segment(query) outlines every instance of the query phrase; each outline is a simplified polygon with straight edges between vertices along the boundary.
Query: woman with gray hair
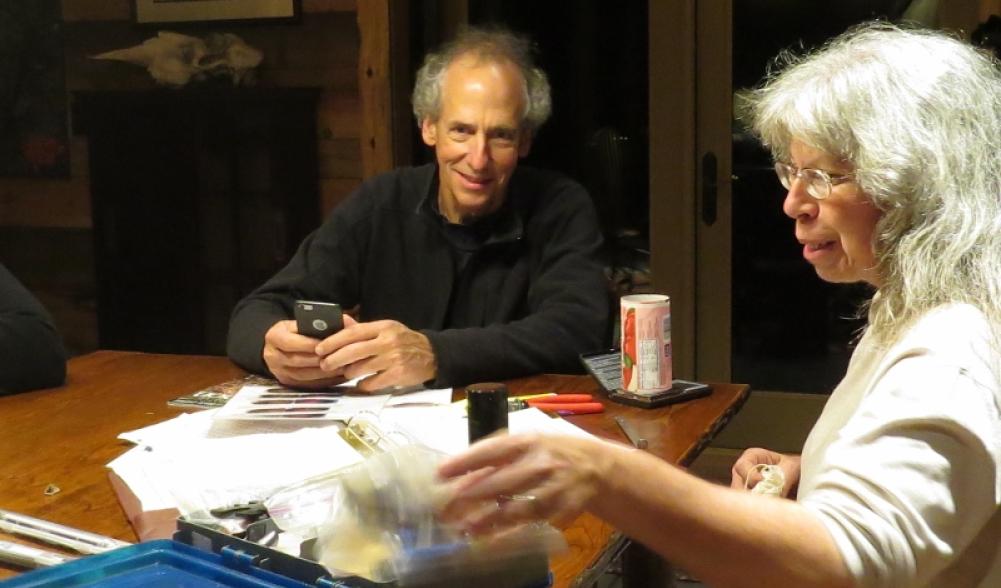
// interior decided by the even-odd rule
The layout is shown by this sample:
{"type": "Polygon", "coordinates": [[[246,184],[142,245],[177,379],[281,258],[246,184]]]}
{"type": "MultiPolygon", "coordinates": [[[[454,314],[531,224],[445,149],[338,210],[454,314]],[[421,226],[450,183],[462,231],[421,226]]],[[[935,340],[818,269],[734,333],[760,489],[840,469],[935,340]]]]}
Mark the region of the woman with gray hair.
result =
{"type": "Polygon", "coordinates": [[[712,485],[644,453],[602,441],[511,436],[486,440],[440,466],[454,493],[443,513],[475,532],[539,518],[563,522],[589,510],[713,586],[1001,586],[1001,207],[1001,72],[993,59],[946,35],[877,23],[854,29],[806,58],[783,57],[784,65],[760,88],[744,97],[750,124],[774,154],[779,179],[788,191],[783,204],[806,259],[826,282],[869,282],[877,291],[868,306],[869,322],[844,377],[809,436],[801,457],[750,448],[733,467],[732,489],[712,485]],[[530,496],[535,500],[500,501],[501,507],[484,507],[504,494],[530,496]],[[768,489],[793,500],[763,498],[768,489]]]}

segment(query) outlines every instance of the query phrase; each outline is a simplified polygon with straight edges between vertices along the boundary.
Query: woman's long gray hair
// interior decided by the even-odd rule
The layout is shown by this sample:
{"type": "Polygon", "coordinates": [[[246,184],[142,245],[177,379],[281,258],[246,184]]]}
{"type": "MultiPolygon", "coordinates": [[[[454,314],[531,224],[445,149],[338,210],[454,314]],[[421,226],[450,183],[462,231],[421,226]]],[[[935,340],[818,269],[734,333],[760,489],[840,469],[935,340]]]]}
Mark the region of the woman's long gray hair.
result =
{"type": "Polygon", "coordinates": [[[503,29],[483,29],[470,27],[463,31],[452,41],[436,52],[429,53],[417,73],[412,99],[413,111],[419,127],[426,118],[434,122],[440,113],[444,78],[448,66],[458,57],[471,54],[487,62],[498,62],[507,61],[518,67],[525,82],[524,90],[525,110],[523,115],[523,126],[534,133],[547,119],[551,112],[551,91],[547,76],[542,70],[534,65],[532,45],[527,38],[503,29]]]}
{"type": "Polygon", "coordinates": [[[941,32],[905,29],[886,23],[870,23],[848,31],[813,54],[801,58],[786,54],[777,59],[779,70],[760,88],[742,96],[744,117],[777,159],[788,161],[790,141],[795,138],[853,165],[858,184],[883,214],[876,228],[874,248],[881,283],[879,295],[871,301],[869,327],[881,343],[890,343],[927,311],[946,302],[966,302],[979,308],[992,324],[996,341],[1001,339],[1001,72],[994,58],[941,32]]]}

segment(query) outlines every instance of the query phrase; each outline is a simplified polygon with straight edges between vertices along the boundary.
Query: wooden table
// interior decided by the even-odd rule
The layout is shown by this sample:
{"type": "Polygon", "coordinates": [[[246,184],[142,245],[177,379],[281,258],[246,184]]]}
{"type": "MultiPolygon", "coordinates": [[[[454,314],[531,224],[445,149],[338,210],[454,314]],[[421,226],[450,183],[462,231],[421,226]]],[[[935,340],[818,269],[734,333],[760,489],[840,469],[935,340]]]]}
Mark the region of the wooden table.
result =
{"type": "MultiPolygon", "coordinates": [[[[141,354],[132,352],[100,351],[69,360],[67,385],[58,388],[0,397],[0,508],[6,509],[128,541],[137,540],[110,484],[106,464],[130,448],[117,434],[171,418],[183,411],[165,404],[171,398],[240,376],[246,373],[222,357],[141,354]],[[44,492],[51,483],[60,489],[50,496],[44,492]]],[[[745,385],[714,384],[711,396],[660,409],[642,409],[606,402],[605,414],[566,417],[571,422],[600,437],[627,442],[612,417],[624,415],[649,442],[648,451],[672,463],[688,465],[742,405],[750,391],[745,385]]],[[[571,549],[551,561],[557,586],[588,585],[603,569],[612,545],[621,540],[610,526],[587,513],[563,531],[571,549]]],[[[544,375],[508,381],[512,395],[545,391],[597,393],[596,383],[588,376],[544,375]]],[[[21,570],[0,563],[0,579],[14,575],[21,570]]],[[[0,539],[18,540],[0,533],[0,539]]]]}

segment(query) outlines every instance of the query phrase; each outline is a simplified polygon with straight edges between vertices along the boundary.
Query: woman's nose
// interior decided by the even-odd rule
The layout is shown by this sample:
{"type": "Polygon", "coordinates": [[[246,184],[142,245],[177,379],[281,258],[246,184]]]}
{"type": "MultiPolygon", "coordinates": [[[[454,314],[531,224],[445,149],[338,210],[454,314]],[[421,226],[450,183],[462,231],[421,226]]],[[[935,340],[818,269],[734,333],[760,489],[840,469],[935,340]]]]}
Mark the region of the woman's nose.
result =
{"type": "Polygon", "coordinates": [[[795,176],[791,178],[791,183],[783,202],[783,212],[789,217],[795,219],[805,216],[810,217],[816,216],[818,208],[817,200],[808,194],[806,182],[795,176]]]}

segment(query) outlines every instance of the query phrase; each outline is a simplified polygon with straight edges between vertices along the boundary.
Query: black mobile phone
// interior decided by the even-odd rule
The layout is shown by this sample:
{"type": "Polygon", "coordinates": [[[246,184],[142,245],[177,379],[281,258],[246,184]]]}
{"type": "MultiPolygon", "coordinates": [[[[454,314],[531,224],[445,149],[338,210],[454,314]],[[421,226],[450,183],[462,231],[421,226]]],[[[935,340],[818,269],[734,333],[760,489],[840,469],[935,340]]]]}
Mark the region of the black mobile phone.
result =
{"type": "Polygon", "coordinates": [[[299,333],[306,336],[322,340],[343,328],[342,310],[339,304],[324,302],[300,300],[295,302],[294,309],[294,315],[299,333]]]}

